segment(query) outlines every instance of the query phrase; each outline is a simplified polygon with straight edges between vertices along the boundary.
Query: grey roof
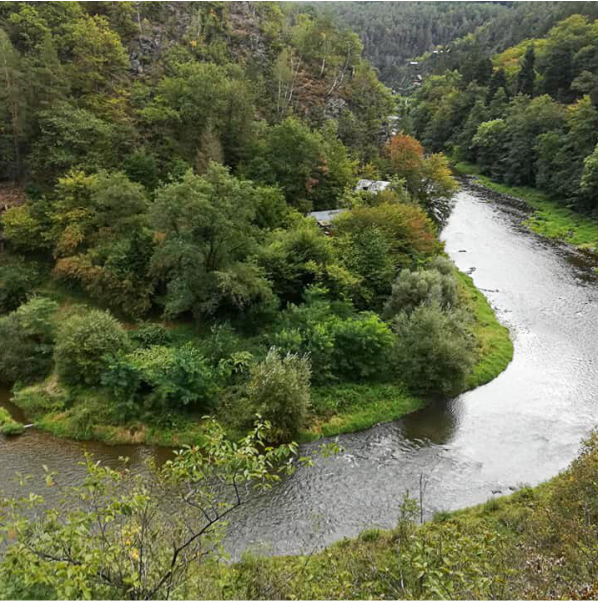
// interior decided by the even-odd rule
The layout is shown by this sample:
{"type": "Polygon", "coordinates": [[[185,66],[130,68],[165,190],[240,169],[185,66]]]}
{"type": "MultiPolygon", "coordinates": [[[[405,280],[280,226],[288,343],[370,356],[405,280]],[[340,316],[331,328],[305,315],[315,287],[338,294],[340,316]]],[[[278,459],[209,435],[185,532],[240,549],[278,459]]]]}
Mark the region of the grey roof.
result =
{"type": "Polygon", "coordinates": [[[315,218],[317,222],[321,225],[329,225],[334,218],[339,214],[345,211],[345,209],[333,209],[335,210],[318,211],[310,213],[306,216],[315,218]]]}
{"type": "Polygon", "coordinates": [[[385,189],[390,186],[390,181],[379,181],[363,179],[358,181],[354,191],[365,191],[375,193],[379,192],[385,189]]]}

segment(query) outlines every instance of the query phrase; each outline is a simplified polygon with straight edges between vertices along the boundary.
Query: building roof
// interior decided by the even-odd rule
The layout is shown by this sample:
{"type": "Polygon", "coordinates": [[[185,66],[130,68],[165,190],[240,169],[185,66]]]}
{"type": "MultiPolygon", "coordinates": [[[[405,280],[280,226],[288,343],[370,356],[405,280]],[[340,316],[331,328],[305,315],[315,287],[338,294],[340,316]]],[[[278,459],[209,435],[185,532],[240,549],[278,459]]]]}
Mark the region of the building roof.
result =
{"type": "Polygon", "coordinates": [[[355,190],[357,192],[361,191],[365,191],[375,193],[379,192],[384,190],[390,186],[390,181],[380,181],[363,179],[358,181],[355,190]]]}
{"type": "Polygon", "coordinates": [[[333,209],[335,210],[318,211],[310,213],[306,216],[315,218],[319,225],[323,226],[330,225],[331,221],[339,214],[345,211],[345,209],[333,209]]]}

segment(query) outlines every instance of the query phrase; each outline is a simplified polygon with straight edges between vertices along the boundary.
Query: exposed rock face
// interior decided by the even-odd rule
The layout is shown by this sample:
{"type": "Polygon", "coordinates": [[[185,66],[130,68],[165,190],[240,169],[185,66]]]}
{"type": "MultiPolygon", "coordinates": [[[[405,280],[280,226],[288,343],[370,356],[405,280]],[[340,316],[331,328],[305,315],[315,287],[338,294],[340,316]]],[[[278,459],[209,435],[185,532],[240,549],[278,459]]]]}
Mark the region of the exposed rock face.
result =
{"type": "Polygon", "coordinates": [[[339,117],[345,109],[350,108],[346,100],[340,97],[331,97],[327,99],[324,109],[324,115],[326,119],[335,119],[339,117]]]}

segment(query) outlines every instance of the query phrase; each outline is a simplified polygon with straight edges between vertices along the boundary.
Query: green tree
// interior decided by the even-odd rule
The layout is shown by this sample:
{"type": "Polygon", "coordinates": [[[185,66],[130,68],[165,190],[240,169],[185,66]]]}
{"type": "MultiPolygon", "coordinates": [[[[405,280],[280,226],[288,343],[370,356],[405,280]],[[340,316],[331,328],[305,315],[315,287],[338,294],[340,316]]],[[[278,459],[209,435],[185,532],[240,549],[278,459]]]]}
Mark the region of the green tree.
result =
{"type": "Polygon", "coordinates": [[[0,258],[0,314],[7,313],[16,309],[24,302],[31,293],[34,286],[39,280],[40,275],[37,267],[18,257],[12,258],[5,255],[0,258]]]}
{"type": "Polygon", "coordinates": [[[111,357],[129,349],[130,343],[126,333],[118,321],[108,312],[93,309],[84,313],[72,315],[58,328],[54,358],[57,371],[61,380],[68,384],[95,386],[100,385],[103,374],[109,369],[111,357]]]}
{"type": "Polygon", "coordinates": [[[41,297],[34,297],[15,311],[0,319],[0,336],[2,340],[0,347],[0,381],[11,384],[18,381],[27,382],[43,377],[51,371],[53,363],[52,356],[55,335],[54,314],[58,307],[57,303],[49,299],[41,297]]]}
{"type": "Polygon", "coordinates": [[[160,275],[166,283],[165,312],[172,317],[190,311],[197,319],[223,308],[239,311],[258,301],[269,298],[271,289],[262,272],[249,258],[256,252],[259,231],[253,222],[256,214],[257,190],[251,183],[231,176],[226,168],[212,163],[204,176],[196,176],[190,170],[180,181],[168,185],[158,191],[151,212],[154,225],[161,239],[152,260],[154,272],[160,275]]]}
{"type": "Polygon", "coordinates": [[[439,307],[420,305],[410,313],[401,313],[393,320],[393,329],[397,336],[397,340],[393,360],[396,376],[406,382],[412,389],[428,394],[439,394],[446,395],[453,394],[462,387],[475,362],[475,355],[472,336],[468,329],[466,316],[461,312],[443,312],[439,307]]]}
{"type": "Polygon", "coordinates": [[[598,198],[598,145],[592,154],[584,159],[582,176],[580,186],[580,190],[589,207],[594,211],[598,207],[598,203],[595,198],[598,198]]]}
{"type": "Polygon", "coordinates": [[[70,78],[74,91],[83,94],[89,94],[113,90],[124,76],[128,67],[128,57],[118,34],[110,28],[108,21],[104,17],[97,15],[92,16],[84,14],[80,18],[67,24],[67,36],[72,57],[69,63],[70,78]]]}
{"type": "Polygon", "coordinates": [[[217,422],[208,421],[204,434],[193,447],[182,450],[162,467],[151,465],[142,474],[134,473],[125,465],[116,469],[102,465],[89,455],[86,460],[86,474],[82,483],[74,487],[63,486],[59,473],[46,474],[46,485],[58,487],[61,511],[49,506],[40,495],[24,495],[20,498],[2,498],[0,505],[2,516],[2,540],[5,551],[0,569],[0,578],[8,590],[27,590],[29,595],[71,599],[91,598],[164,599],[201,596],[205,591],[192,574],[198,568],[216,569],[224,555],[221,545],[227,521],[234,517],[234,510],[251,500],[245,491],[265,491],[295,471],[296,444],[267,447],[271,431],[269,424],[259,422],[245,438],[231,442],[217,422]]]}
{"type": "Polygon", "coordinates": [[[308,358],[290,354],[282,356],[276,349],[271,349],[264,360],[251,368],[248,381],[245,388],[245,393],[247,397],[247,410],[251,413],[246,419],[253,420],[256,414],[269,421],[273,425],[270,435],[272,442],[281,442],[289,440],[304,426],[310,404],[310,384],[311,368],[308,358]]]}
{"type": "Polygon", "coordinates": [[[489,84],[487,100],[490,102],[495,96],[500,89],[503,89],[508,97],[508,91],[507,80],[505,72],[503,68],[498,68],[493,74],[489,84]]]}
{"type": "Polygon", "coordinates": [[[25,76],[22,69],[21,59],[4,30],[0,28],[0,80],[2,84],[0,88],[0,121],[3,125],[0,129],[0,172],[5,177],[19,178],[21,174],[21,146],[25,135],[26,103],[28,94],[25,84],[25,76]]]}
{"type": "Polygon", "coordinates": [[[534,45],[530,44],[527,48],[524,56],[521,62],[521,66],[517,78],[517,93],[527,95],[533,98],[535,87],[535,54],[534,45]]]}
{"type": "Polygon", "coordinates": [[[433,306],[439,307],[443,310],[450,310],[456,308],[458,304],[458,293],[457,282],[453,273],[453,267],[449,260],[442,257],[435,258],[429,268],[416,271],[411,271],[407,269],[402,270],[392,287],[392,292],[384,308],[385,316],[390,319],[402,312],[409,314],[420,305],[433,306]]]}
{"type": "Polygon", "coordinates": [[[34,174],[39,181],[52,183],[57,177],[74,168],[78,168],[90,173],[105,168],[117,166],[120,147],[113,125],[82,108],[76,108],[65,103],[61,103],[38,113],[40,133],[34,144],[30,160],[34,174]]]}
{"type": "Polygon", "coordinates": [[[109,367],[102,378],[102,383],[111,389],[117,401],[119,414],[124,418],[137,417],[145,413],[149,415],[170,410],[193,409],[207,410],[217,391],[216,375],[201,352],[191,344],[179,347],[152,345],[148,348],[138,349],[129,354],[122,354],[112,359],[109,367]]]}
{"type": "Polygon", "coordinates": [[[503,167],[501,163],[505,153],[507,140],[507,125],[504,119],[495,119],[480,124],[478,128],[477,132],[472,141],[472,145],[476,153],[478,161],[483,172],[488,174],[499,175],[503,173],[503,167]]]}

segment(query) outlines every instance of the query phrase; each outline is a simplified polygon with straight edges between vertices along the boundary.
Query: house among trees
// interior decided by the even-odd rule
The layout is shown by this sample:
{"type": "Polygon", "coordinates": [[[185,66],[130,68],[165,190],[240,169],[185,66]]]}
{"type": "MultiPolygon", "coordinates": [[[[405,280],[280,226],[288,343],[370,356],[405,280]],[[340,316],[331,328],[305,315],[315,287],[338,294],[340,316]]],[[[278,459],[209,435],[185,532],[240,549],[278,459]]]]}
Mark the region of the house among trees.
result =
{"type": "MultiPolygon", "coordinates": [[[[310,212],[307,216],[315,219],[320,227],[324,229],[328,233],[333,219],[339,214],[345,211],[347,209],[334,209],[330,210],[310,212]]],[[[381,181],[362,179],[358,181],[354,191],[357,192],[364,192],[377,193],[386,189],[390,186],[390,181],[381,181]]]]}
{"type": "Polygon", "coordinates": [[[377,193],[386,189],[390,186],[390,181],[381,181],[362,179],[357,182],[357,184],[355,188],[355,192],[360,192],[364,191],[366,192],[377,193]]]}
{"type": "Polygon", "coordinates": [[[317,211],[309,213],[307,216],[316,219],[318,225],[328,233],[331,225],[332,220],[339,214],[345,211],[347,209],[335,209],[333,210],[317,211]]]}

